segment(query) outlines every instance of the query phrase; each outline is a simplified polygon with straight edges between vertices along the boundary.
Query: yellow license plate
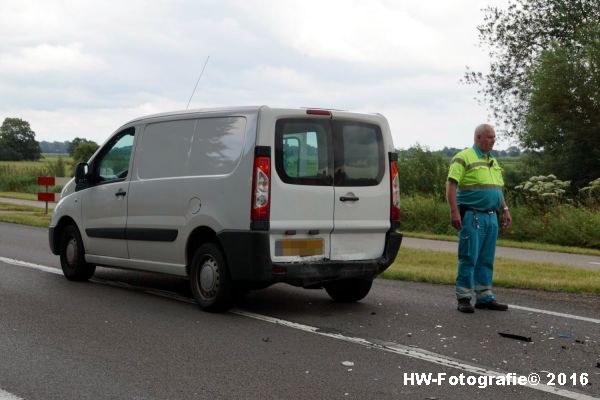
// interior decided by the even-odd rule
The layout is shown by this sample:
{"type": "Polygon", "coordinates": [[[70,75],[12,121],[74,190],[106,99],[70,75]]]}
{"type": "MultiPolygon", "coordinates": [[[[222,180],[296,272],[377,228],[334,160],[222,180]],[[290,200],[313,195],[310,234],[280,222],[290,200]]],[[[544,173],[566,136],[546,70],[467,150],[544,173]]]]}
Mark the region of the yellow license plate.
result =
{"type": "Polygon", "coordinates": [[[324,251],[323,239],[285,239],[276,241],[275,246],[275,256],[310,256],[323,255],[324,251]]]}

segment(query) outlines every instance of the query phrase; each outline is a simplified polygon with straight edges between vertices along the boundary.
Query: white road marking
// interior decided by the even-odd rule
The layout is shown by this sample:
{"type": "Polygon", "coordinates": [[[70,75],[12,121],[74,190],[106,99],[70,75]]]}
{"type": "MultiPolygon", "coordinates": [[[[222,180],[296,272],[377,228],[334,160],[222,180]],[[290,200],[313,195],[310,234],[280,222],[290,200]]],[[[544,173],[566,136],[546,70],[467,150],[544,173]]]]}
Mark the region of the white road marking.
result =
{"type": "Polygon", "coordinates": [[[23,400],[23,399],[17,396],[5,391],[1,389],[0,390],[0,400],[23,400]]]}
{"type": "MultiPolygon", "coordinates": [[[[238,315],[263,321],[310,333],[344,341],[374,349],[380,350],[408,357],[475,374],[489,376],[508,376],[508,372],[497,371],[478,366],[471,365],[466,363],[461,360],[434,353],[417,347],[403,345],[398,343],[369,340],[364,338],[348,336],[338,333],[334,333],[323,331],[318,328],[276,318],[237,309],[233,309],[231,312],[238,315]]],[[[551,386],[547,386],[543,381],[538,385],[527,384],[523,386],[536,390],[549,393],[570,399],[583,400],[597,399],[598,398],[583,394],[551,386]]]]}
{"type": "Polygon", "coordinates": [[[28,262],[23,261],[4,257],[0,257],[0,261],[8,264],[25,267],[55,274],[62,275],[62,271],[56,268],[46,266],[28,262]]]}
{"type": "Polygon", "coordinates": [[[590,264],[599,265],[600,265],[600,262],[589,262],[590,264]]]}
{"type": "MultiPolygon", "coordinates": [[[[237,315],[278,325],[363,346],[404,356],[479,375],[494,376],[507,376],[508,372],[497,371],[465,363],[461,360],[435,353],[416,347],[395,343],[350,336],[339,333],[328,332],[319,328],[233,308],[230,312],[237,315]]],[[[592,400],[597,398],[588,395],[546,385],[542,382],[538,385],[525,384],[528,388],[575,400],[592,400]]],[[[124,283],[95,279],[96,282],[113,286],[129,288],[143,291],[147,293],[189,303],[194,303],[192,299],[184,298],[175,293],[130,285],[124,283]]],[[[25,267],[55,274],[63,275],[59,269],[33,263],[8,258],[0,257],[0,261],[8,264],[25,267]]],[[[525,307],[510,305],[513,309],[542,313],[561,317],[577,319],[588,322],[600,323],[600,320],[584,317],[525,307]]],[[[0,389],[0,400],[22,400],[22,399],[0,389]]]]}
{"type": "Polygon", "coordinates": [[[589,322],[593,323],[600,324],[600,320],[592,318],[563,313],[546,310],[526,307],[510,304],[509,308],[538,313],[556,316],[566,318],[589,322]]]}

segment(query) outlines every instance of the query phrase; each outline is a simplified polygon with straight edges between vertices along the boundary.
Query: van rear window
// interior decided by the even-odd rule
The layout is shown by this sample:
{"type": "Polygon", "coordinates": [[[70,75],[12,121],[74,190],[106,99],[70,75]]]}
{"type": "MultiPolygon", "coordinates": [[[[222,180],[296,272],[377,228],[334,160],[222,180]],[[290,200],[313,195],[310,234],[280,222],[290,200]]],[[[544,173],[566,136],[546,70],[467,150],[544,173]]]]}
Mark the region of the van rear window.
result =
{"type": "Polygon", "coordinates": [[[334,138],[335,159],[335,186],[374,186],[380,183],[385,170],[382,134],[378,126],[370,124],[344,122],[336,126],[334,138]]]}
{"type": "Polygon", "coordinates": [[[302,185],[373,186],[380,184],[385,171],[385,162],[381,129],[376,125],[350,121],[314,119],[283,119],[276,122],[276,169],[279,176],[286,183],[302,185]]]}
{"type": "Polygon", "coordinates": [[[330,128],[328,122],[321,120],[281,120],[277,122],[276,133],[276,168],[281,179],[287,183],[309,185],[331,185],[330,144],[330,128]]]}

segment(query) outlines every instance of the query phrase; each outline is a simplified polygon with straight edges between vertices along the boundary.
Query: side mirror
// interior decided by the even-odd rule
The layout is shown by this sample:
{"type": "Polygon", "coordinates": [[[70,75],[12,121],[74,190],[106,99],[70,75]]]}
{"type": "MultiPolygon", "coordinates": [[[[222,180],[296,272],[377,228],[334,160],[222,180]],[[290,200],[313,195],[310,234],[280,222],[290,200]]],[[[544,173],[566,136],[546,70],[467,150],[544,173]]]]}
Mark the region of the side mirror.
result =
{"type": "Polygon", "coordinates": [[[86,163],[79,163],[76,167],[75,175],[76,191],[85,188],[89,186],[89,175],[88,177],[89,169],[89,165],[86,163]]]}

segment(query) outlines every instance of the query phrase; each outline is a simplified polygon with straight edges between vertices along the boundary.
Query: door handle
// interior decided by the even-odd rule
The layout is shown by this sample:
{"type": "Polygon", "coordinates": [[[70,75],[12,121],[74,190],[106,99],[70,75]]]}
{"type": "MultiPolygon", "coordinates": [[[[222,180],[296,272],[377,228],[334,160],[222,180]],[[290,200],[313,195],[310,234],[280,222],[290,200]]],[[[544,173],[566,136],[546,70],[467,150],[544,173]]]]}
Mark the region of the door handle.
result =
{"type": "Polygon", "coordinates": [[[115,193],[116,198],[117,197],[124,197],[126,195],[126,191],[125,191],[121,189],[118,189],[120,190],[115,193]]]}
{"type": "Polygon", "coordinates": [[[354,196],[341,196],[340,199],[340,201],[345,202],[352,202],[359,201],[359,198],[354,196]]]}

